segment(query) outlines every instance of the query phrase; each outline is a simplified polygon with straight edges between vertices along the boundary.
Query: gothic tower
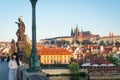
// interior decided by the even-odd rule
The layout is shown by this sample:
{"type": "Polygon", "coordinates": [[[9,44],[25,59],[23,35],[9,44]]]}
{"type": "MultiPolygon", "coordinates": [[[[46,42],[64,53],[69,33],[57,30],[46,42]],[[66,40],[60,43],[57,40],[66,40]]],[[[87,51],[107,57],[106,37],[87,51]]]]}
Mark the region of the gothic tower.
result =
{"type": "Polygon", "coordinates": [[[72,29],[71,27],[71,37],[74,37],[73,27],[72,29]]]}
{"type": "Polygon", "coordinates": [[[83,42],[83,30],[81,28],[81,31],[79,33],[78,40],[81,42],[83,42]]]}

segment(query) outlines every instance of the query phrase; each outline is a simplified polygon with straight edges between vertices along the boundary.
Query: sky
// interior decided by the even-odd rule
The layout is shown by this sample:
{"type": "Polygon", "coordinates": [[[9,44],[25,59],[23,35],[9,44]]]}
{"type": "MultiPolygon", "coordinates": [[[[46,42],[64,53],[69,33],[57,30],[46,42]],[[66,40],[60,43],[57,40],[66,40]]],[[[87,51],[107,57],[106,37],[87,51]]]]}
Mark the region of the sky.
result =
{"type": "MultiPolygon", "coordinates": [[[[39,41],[41,39],[56,37],[61,36],[70,36],[70,34],[71,28],[75,28],[77,23],[80,30],[83,29],[83,31],[91,31],[91,33],[96,34],[100,34],[100,36],[108,36],[110,31],[114,33],[114,35],[120,35],[120,0],[39,0],[37,1],[36,10],[36,29],[37,41],[39,41]]],[[[17,21],[18,21],[19,16],[22,16],[22,19],[25,24],[26,30],[25,34],[29,36],[31,40],[32,29],[31,24],[32,26],[32,12],[30,0],[2,0],[0,3],[0,41],[9,41],[9,42],[13,39],[17,40],[16,32],[18,28],[18,25],[14,23],[17,21]]]]}

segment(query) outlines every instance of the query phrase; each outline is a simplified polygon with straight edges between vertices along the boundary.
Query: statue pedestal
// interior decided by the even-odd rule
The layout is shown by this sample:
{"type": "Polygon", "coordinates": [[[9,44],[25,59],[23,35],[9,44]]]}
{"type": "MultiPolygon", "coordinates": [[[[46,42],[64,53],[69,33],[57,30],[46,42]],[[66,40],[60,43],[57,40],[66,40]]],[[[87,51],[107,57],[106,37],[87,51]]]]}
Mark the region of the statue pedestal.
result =
{"type": "Polygon", "coordinates": [[[25,52],[26,48],[26,41],[19,41],[15,44],[17,45],[17,50],[18,56],[21,61],[26,61],[26,50],[25,52]]]}

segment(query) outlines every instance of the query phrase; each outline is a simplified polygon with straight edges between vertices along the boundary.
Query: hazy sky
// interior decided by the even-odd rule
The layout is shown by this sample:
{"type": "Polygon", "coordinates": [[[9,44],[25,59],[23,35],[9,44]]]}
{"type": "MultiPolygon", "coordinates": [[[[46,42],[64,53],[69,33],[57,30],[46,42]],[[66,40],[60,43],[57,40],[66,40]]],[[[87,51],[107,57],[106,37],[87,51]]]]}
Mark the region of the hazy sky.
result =
{"type": "MultiPolygon", "coordinates": [[[[75,27],[77,23],[80,29],[83,28],[83,31],[91,30],[90,31],[95,34],[100,34],[101,36],[105,35],[106,37],[109,33],[110,32],[114,32],[115,35],[120,35],[120,0],[38,0],[36,8],[36,18],[37,20],[36,25],[37,31],[37,40],[54,37],[61,36],[69,36],[70,34],[71,28],[75,28],[75,27]]],[[[15,24],[15,21],[17,21],[19,16],[23,16],[22,18],[25,24],[26,28],[26,33],[31,39],[31,7],[30,0],[1,0],[0,5],[0,41],[11,41],[11,40],[13,37],[16,41],[17,35],[16,37],[16,32],[18,28],[17,24],[15,24]]]]}

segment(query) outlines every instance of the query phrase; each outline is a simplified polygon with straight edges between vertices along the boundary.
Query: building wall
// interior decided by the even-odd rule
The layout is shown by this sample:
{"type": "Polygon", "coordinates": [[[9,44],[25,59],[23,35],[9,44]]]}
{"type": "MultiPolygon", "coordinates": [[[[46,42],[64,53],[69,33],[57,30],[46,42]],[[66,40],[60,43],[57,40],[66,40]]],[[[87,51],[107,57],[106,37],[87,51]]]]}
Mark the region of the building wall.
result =
{"type": "Polygon", "coordinates": [[[62,38],[58,38],[55,40],[63,40],[67,41],[72,42],[72,37],[62,37],[64,38],[60,37],[62,38]]]}
{"type": "Polygon", "coordinates": [[[71,56],[72,55],[40,55],[41,57],[41,63],[46,64],[54,64],[58,63],[63,64],[69,64],[69,63],[71,56]]]}
{"type": "Polygon", "coordinates": [[[113,37],[109,36],[106,36],[102,37],[99,41],[99,42],[102,41],[106,42],[107,41],[111,41],[109,42],[113,41],[114,41],[114,42],[118,40],[119,41],[120,40],[120,36],[111,36],[113,37]]]}
{"type": "Polygon", "coordinates": [[[41,49],[37,48],[38,50],[38,55],[40,55],[41,59],[40,57],[41,63],[46,64],[54,64],[58,63],[63,64],[68,64],[72,56],[72,51],[66,50],[68,49],[53,47],[55,48],[50,48],[46,47],[42,48],[39,48],[41,49]]]}

